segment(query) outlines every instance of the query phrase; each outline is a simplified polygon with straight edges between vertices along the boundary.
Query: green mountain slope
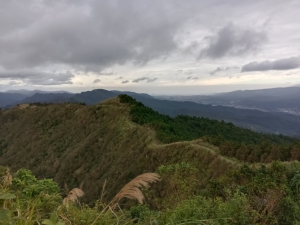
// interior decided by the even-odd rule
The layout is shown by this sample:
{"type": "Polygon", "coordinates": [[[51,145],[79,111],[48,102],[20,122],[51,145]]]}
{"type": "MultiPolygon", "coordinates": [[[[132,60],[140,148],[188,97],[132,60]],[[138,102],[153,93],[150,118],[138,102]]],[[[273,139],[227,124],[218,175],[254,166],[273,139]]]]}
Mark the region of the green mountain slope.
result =
{"type": "Polygon", "coordinates": [[[131,97],[126,95],[119,95],[121,102],[128,103],[131,107],[131,116],[133,121],[139,124],[147,124],[153,127],[157,132],[157,137],[162,141],[166,143],[177,141],[190,140],[202,137],[202,138],[211,143],[220,147],[221,154],[235,157],[242,161],[253,162],[270,162],[274,160],[280,160],[284,161],[291,160],[299,160],[300,156],[299,152],[300,148],[300,143],[299,139],[289,137],[281,135],[274,135],[257,133],[250,130],[237,127],[232,124],[204,118],[184,116],[178,116],[174,118],[159,113],[137,101],[131,97]]]}
{"type": "Polygon", "coordinates": [[[236,163],[218,155],[215,148],[201,141],[181,142],[163,145],[157,140],[153,129],[133,123],[130,119],[130,108],[128,104],[120,103],[118,97],[92,106],[87,106],[79,104],[34,104],[26,107],[18,107],[0,112],[0,165],[8,166],[14,171],[20,168],[26,168],[32,170],[35,175],[40,178],[53,178],[62,186],[66,183],[72,188],[77,186],[83,181],[87,201],[99,198],[103,183],[107,178],[107,189],[111,191],[105,197],[109,199],[126,183],[136,176],[142,173],[155,171],[159,166],[166,164],[179,163],[183,161],[191,163],[203,173],[197,174],[204,185],[209,179],[218,177],[229,169],[236,167],[236,163]]]}

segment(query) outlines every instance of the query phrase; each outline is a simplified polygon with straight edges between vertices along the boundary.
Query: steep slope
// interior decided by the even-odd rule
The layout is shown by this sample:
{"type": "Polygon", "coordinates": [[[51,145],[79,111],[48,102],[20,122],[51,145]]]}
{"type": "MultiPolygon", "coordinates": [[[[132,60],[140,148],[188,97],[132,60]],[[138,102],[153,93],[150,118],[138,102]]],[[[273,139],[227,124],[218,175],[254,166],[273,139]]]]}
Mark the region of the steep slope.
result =
{"type": "Polygon", "coordinates": [[[154,131],[147,126],[140,126],[130,121],[129,109],[128,105],[119,103],[119,99],[115,98],[92,106],[86,106],[79,104],[66,104],[32,105],[25,107],[16,107],[10,110],[0,111],[0,165],[8,166],[15,170],[22,168],[29,168],[40,178],[53,178],[62,186],[67,183],[70,188],[76,187],[83,181],[87,200],[99,198],[103,183],[106,179],[108,193],[106,198],[110,199],[123,185],[140,173],[154,171],[162,164],[178,163],[183,161],[192,163],[200,170],[199,177],[203,186],[209,179],[217,177],[238,164],[217,154],[218,149],[204,143],[200,140],[188,142],[181,142],[163,145],[156,140],[154,131]]]}

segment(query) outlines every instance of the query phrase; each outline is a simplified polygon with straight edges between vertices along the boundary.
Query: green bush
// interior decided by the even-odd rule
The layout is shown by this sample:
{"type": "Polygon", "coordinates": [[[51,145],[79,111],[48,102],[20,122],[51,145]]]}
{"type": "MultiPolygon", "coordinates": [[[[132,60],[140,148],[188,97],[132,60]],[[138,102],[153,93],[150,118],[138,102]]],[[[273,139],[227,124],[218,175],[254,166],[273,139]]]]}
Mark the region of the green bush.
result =
{"type": "Polygon", "coordinates": [[[186,222],[189,222],[189,224],[220,224],[224,225],[243,224],[253,224],[254,217],[255,213],[252,211],[247,199],[245,195],[239,192],[235,193],[225,201],[223,199],[219,198],[214,199],[210,198],[206,198],[202,196],[196,196],[190,199],[182,201],[176,208],[175,210],[171,212],[168,221],[171,224],[178,224],[186,222]]]}
{"type": "Polygon", "coordinates": [[[57,183],[50,179],[37,180],[30,170],[25,169],[21,169],[16,172],[16,173],[13,178],[12,183],[13,183],[13,187],[19,190],[22,190],[22,194],[27,197],[34,197],[38,195],[43,192],[44,193],[50,195],[55,195],[59,193],[60,192],[60,188],[59,188],[57,183]]]}

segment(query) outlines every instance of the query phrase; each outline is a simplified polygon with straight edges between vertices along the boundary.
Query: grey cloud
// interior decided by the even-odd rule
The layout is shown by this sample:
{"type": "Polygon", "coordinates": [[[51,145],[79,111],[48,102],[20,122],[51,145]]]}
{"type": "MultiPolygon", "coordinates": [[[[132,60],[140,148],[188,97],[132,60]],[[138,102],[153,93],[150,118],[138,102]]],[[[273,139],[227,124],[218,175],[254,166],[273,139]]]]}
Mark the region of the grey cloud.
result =
{"type": "Polygon", "coordinates": [[[116,79],[117,80],[123,79],[123,76],[121,76],[116,79]]]}
{"type": "Polygon", "coordinates": [[[268,60],[261,62],[251,62],[247,64],[242,67],[241,72],[259,71],[278,70],[288,70],[293,69],[300,68],[300,56],[296,57],[293,57],[281,59],[273,61],[268,61],[268,60]]]}
{"type": "Polygon", "coordinates": [[[148,77],[142,77],[140,78],[135,79],[131,82],[137,83],[141,81],[148,80],[148,77]]]}
{"type": "Polygon", "coordinates": [[[217,58],[221,58],[227,56],[235,56],[242,55],[247,53],[256,52],[267,39],[266,33],[261,31],[256,31],[252,29],[243,29],[233,25],[234,24],[229,24],[218,31],[216,35],[208,36],[204,39],[208,42],[208,46],[200,51],[199,58],[204,58],[204,57],[216,59],[217,58]]]}
{"type": "Polygon", "coordinates": [[[55,85],[68,84],[72,84],[72,83],[71,79],[75,76],[73,74],[69,72],[63,73],[58,73],[40,72],[32,70],[28,70],[24,71],[4,71],[0,72],[0,79],[21,80],[25,83],[27,84],[36,85],[55,85]]]}
{"type": "MultiPolygon", "coordinates": [[[[183,9],[169,11],[165,9],[173,8],[178,4],[170,1],[163,4],[161,2],[151,3],[151,7],[147,7],[145,3],[138,1],[89,1],[83,2],[66,0],[58,4],[54,3],[42,2],[39,10],[34,10],[34,5],[21,2],[17,5],[20,9],[25,8],[14,15],[18,15],[18,20],[14,20],[9,24],[0,38],[0,66],[6,69],[17,69],[32,68],[60,64],[70,66],[74,69],[86,71],[100,72],[104,69],[116,64],[122,65],[128,62],[132,62],[136,64],[145,64],[150,60],[165,57],[180,47],[174,37],[188,18],[183,9]],[[18,23],[22,18],[25,23],[18,23]],[[13,27],[13,21],[16,23],[13,27]]],[[[0,14],[0,26],[7,22],[5,14],[0,14]]],[[[14,3],[7,3],[4,7],[14,9],[14,3]]],[[[104,73],[101,75],[113,75],[110,73],[104,73]]]]}
{"type": "Polygon", "coordinates": [[[151,83],[157,80],[158,78],[149,79],[148,77],[147,83],[151,83]]]}
{"type": "Polygon", "coordinates": [[[123,84],[129,83],[128,82],[130,81],[126,80],[121,82],[123,84]]]}
{"type": "Polygon", "coordinates": [[[227,71],[235,69],[237,69],[240,67],[217,67],[216,69],[210,72],[209,71],[209,75],[215,75],[215,74],[220,72],[227,71]]]}
{"type": "Polygon", "coordinates": [[[219,72],[225,70],[223,68],[219,67],[217,67],[217,68],[209,73],[211,75],[213,75],[219,72]]]}
{"type": "Polygon", "coordinates": [[[151,78],[153,79],[146,77],[143,77],[135,79],[131,82],[136,83],[137,83],[141,81],[147,81],[147,83],[151,83],[155,81],[156,80],[158,79],[156,78],[151,78]]]}
{"type": "Polygon", "coordinates": [[[21,84],[21,82],[11,81],[8,83],[8,86],[13,86],[21,84]]]}
{"type": "Polygon", "coordinates": [[[195,80],[199,79],[200,78],[196,77],[189,76],[188,78],[187,76],[187,80],[192,80],[190,79],[195,80]]]}
{"type": "Polygon", "coordinates": [[[100,79],[96,79],[92,82],[95,84],[101,82],[101,80],[100,79]]]}

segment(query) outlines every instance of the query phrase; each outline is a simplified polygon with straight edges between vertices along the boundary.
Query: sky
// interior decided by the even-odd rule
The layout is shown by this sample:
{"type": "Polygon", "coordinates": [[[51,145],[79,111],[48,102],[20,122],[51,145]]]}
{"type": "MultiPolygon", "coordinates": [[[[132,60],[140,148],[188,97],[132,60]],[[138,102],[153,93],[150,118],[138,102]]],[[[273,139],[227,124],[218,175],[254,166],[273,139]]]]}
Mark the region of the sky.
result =
{"type": "Polygon", "coordinates": [[[200,0],[127,0],[87,0],[83,1],[75,0],[45,1],[47,0],[16,0],[4,1],[0,2],[0,91],[15,89],[63,90],[77,92],[101,88],[109,90],[133,91],[155,95],[171,95],[208,94],[238,90],[293,86],[300,84],[300,0],[294,0],[200,0]]]}

